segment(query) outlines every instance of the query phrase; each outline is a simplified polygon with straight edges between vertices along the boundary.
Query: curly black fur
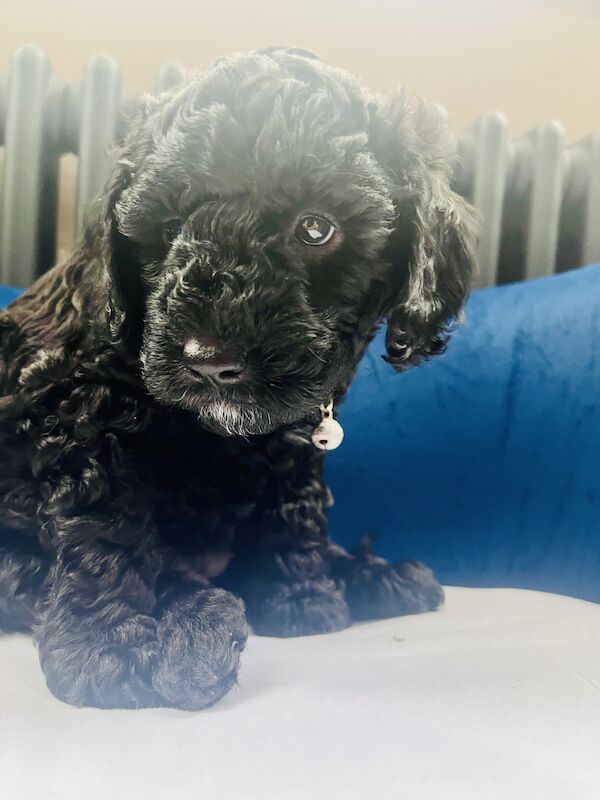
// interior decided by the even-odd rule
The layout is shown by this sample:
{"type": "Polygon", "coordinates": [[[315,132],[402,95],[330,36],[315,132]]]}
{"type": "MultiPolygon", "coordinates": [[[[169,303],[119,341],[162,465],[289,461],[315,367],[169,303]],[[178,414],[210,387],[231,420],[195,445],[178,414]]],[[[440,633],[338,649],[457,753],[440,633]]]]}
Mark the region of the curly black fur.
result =
{"type": "Polygon", "coordinates": [[[41,278],[0,317],[0,627],[33,631],[50,690],[69,703],[102,706],[168,705],[193,709],[213,703],[233,685],[247,634],[246,615],[256,632],[284,636],[337,630],[356,620],[436,608],[443,596],[429,570],[417,564],[388,565],[365,548],[352,555],[328,542],[326,511],[331,499],[323,480],[323,455],[310,442],[321,402],[341,399],[378,324],[387,318],[387,360],[399,371],[441,350],[466,293],[473,265],[474,238],[471,211],[449,188],[452,148],[437,113],[422,105],[410,109],[402,95],[386,101],[363,90],[353,78],[300,50],[278,48],[225,58],[166,95],[144,98],[116,155],[113,174],[73,257],[41,278]],[[186,340],[207,334],[244,360],[247,379],[218,388],[210,379],[191,381],[181,351],[186,340]],[[334,222],[337,232],[332,244],[313,249],[294,239],[293,230],[301,213],[319,213],[334,222]],[[181,231],[164,235],[180,219],[181,231]]]}

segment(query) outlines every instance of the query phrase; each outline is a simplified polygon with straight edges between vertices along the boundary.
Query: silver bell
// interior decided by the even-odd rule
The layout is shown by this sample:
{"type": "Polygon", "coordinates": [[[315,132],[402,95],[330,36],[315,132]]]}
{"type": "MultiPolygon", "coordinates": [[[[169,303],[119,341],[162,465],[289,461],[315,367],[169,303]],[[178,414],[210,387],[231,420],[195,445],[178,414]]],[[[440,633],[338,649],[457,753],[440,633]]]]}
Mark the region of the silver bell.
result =
{"type": "Polygon", "coordinates": [[[342,427],[333,417],[333,400],[326,406],[322,405],[320,408],[322,417],[321,421],[312,434],[312,440],[314,445],[319,449],[327,451],[336,449],[342,443],[344,436],[344,432],[342,427]]]}

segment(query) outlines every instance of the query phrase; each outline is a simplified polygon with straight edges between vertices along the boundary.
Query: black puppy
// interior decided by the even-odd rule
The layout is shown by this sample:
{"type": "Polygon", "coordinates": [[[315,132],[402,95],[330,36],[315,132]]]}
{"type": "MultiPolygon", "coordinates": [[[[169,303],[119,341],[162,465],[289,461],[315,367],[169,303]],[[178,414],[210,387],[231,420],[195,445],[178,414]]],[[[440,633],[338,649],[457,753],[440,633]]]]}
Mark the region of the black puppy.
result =
{"type": "Polygon", "coordinates": [[[234,683],[247,634],[246,613],[256,633],[289,636],[338,630],[355,621],[437,608],[443,595],[428,569],[413,563],[390,565],[364,550],[351,556],[328,541],[326,511],[331,499],[323,480],[323,444],[313,436],[326,406],[341,399],[378,324],[387,318],[387,362],[400,371],[441,350],[466,293],[473,266],[474,232],[469,206],[448,188],[453,147],[437,113],[421,105],[411,110],[401,96],[387,102],[364,91],[352,77],[299,50],[276,48],[226,58],[168,94],[144,99],[115,160],[113,174],[73,257],[41,278],[0,317],[0,628],[33,630],[49,688],[60,698],[77,705],[203,707],[219,699],[234,683]]]}

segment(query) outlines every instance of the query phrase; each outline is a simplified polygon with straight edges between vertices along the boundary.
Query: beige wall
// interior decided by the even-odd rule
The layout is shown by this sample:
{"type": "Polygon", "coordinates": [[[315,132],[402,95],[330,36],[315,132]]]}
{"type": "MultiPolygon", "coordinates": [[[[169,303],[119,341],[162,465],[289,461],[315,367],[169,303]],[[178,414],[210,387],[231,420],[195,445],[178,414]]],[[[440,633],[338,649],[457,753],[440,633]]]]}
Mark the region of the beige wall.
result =
{"type": "MultiPolygon", "coordinates": [[[[571,141],[600,126],[600,0],[341,0],[138,0],[0,0],[0,72],[5,70],[13,49],[26,42],[35,43],[48,53],[56,73],[66,79],[79,79],[88,58],[101,51],[113,56],[122,68],[127,86],[150,89],[158,65],[172,59],[188,67],[201,67],[225,52],[279,44],[293,44],[315,50],[322,58],[356,72],[372,89],[385,90],[395,83],[404,83],[409,91],[447,106],[451,127],[460,131],[484,110],[500,109],[507,114],[513,136],[550,117],[560,118],[571,141]]],[[[73,235],[75,158],[65,157],[62,170],[59,250],[69,249],[73,235]]]]}
{"type": "Polygon", "coordinates": [[[324,58],[356,72],[371,87],[383,90],[395,81],[405,83],[410,91],[447,105],[453,128],[465,127],[481,110],[499,108],[507,113],[514,134],[552,116],[562,119],[571,140],[600,125],[600,0],[337,0],[141,0],[0,0],[0,71],[4,71],[13,49],[30,40],[46,51],[61,77],[77,79],[90,56],[102,50],[121,63],[128,86],[150,88],[157,64],[174,59],[188,67],[205,65],[223,52],[290,42],[314,50],[324,58]]]}

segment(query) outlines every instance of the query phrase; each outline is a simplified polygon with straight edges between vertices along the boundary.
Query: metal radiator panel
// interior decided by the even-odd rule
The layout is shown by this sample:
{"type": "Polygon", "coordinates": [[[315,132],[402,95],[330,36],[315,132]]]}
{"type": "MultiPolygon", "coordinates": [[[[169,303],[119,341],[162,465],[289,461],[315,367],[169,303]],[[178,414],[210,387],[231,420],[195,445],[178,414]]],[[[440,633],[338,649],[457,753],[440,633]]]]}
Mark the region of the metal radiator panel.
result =
{"type": "Polygon", "coordinates": [[[116,136],[121,100],[121,78],[119,68],[113,60],[104,56],[97,56],[88,65],[81,90],[78,147],[79,160],[77,190],[77,211],[76,230],[78,234],[82,231],[85,213],[90,204],[100,191],[107,177],[110,166],[109,149],[116,136]]]}
{"type": "Polygon", "coordinates": [[[182,66],[176,63],[169,63],[164,65],[159,69],[155,83],[154,90],[157,94],[167,91],[185,80],[186,72],[182,66]]]}
{"type": "Polygon", "coordinates": [[[552,274],[555,270],[564,169],[564,133],[559,123],[550,122],[531,132],[527,137],[532,149],[533,164],[529,222],[525,260],[525,278],[534,278],[552,274]]]}
{"type": "Polygon", "coordinates": [[[584,170],[587,181],[587,187],[585,207],[585,222],[582,239],[582,263],[592,263],[600,260],[600,132],[595,132],[586,139],[582,145],[587,157],[584,170]]]}
{"type": "Polygon", "coordinates": [[[489,286],[497,283],[497,272],[500,247],[503,203],[506,183],[507,165],[507,122],[505,116],[497,112],[493,112],[480,117],[459,141],[459,151],[462,162],[462,186],[458,185],[460,179],[457,175],[457,189],[468,196],[478,212],[479,219],[482,224],[478,249],[479,274],[476,281],[478,286],[489,286]]]}
{"type": "Polygon", "coordinates": [[[36,275],[40,240],[40,201],[43,185],[45,130],[44,118],[50,74],[49,64],[41,51],[33,47],[23,47],[14,54],[10,67],[6,87],[2,189],[0,229],[1,242],[0,253],[0,282],[8,284],[30,283],[36,275]]]}
{"type": "MultiPolygon", "coordinates": [[[[0,202],[0,283],[27,285],[52,264],[55,257],[59,157],[66,152],[78,155],[76,230],[80,234],[87,208],[104,183],[110,163],[109,151],[123,124],[123,88],[118,65],[107,56],[97,56],[89,63],[81,84],[64,84],[54,77],[42,51],[28,45],[15,52],[7,76],[0,76],[0,144],[3,148],[0,202]]],[[[484,114],[458,138],[459,161],[454,178],[455,189],[469,199],[477,210],[481,224],[478,286],[538,277],[600,260],[600,132],[594,132],[582,141],[565,148],[564,133],[558,122],[547,122],[515,141],[508,139],[506,118],[499,112],[484,114]]],[[[156,94],[169,89],[185,79],[186,71],[172,62],[159,68],[154,85],[156,94]]]]}

